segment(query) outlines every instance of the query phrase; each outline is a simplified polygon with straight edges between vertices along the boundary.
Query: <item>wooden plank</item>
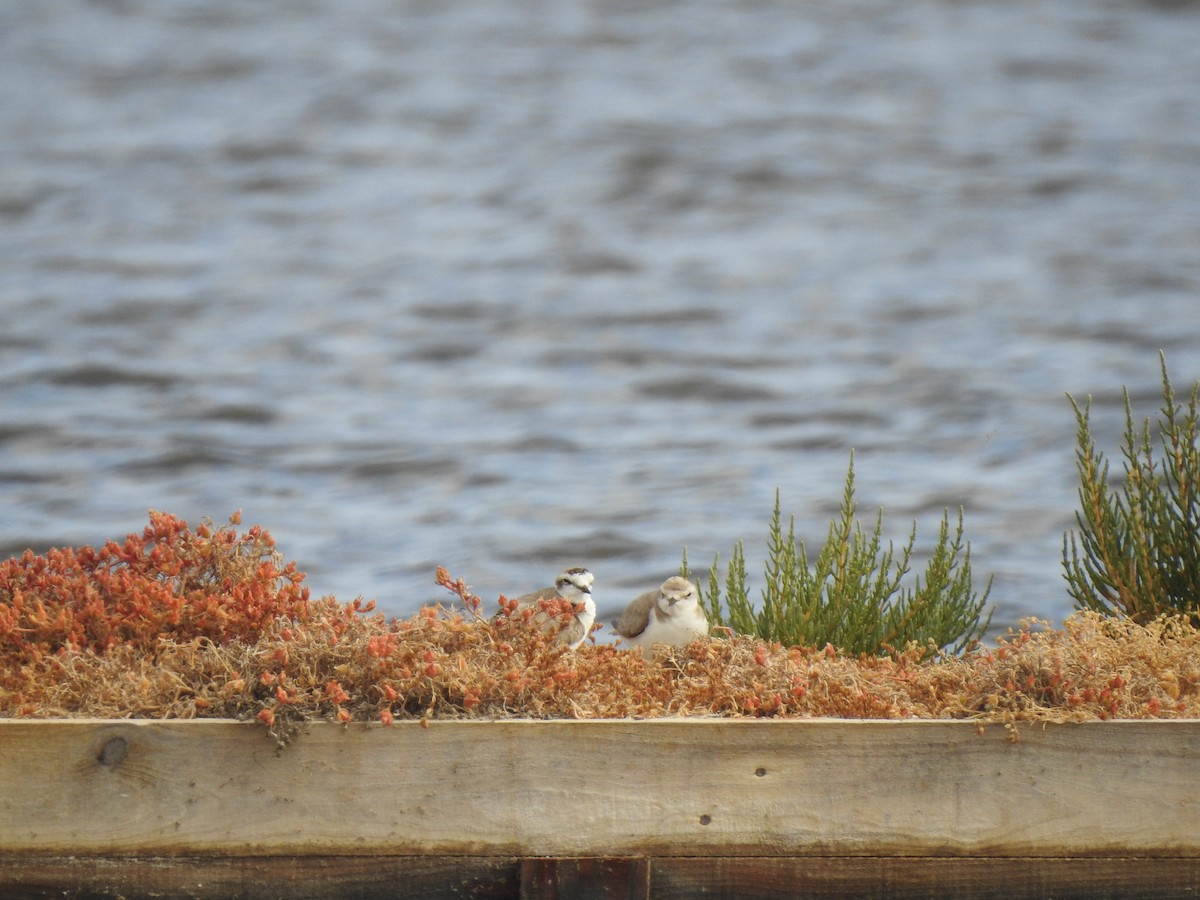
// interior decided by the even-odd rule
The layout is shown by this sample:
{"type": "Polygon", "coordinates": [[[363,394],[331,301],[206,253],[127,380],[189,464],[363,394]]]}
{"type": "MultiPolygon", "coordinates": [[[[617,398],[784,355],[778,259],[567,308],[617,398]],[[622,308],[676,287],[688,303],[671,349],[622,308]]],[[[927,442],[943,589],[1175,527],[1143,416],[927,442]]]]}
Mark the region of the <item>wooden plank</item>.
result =
{"type": "Polygon", "coordinates": [[[521,864],[520,893],[521,900],[603,900],[607,898],[625,898],[629,900],[646,900],[650,895],[650,860],[645,858],[615,858],[611,859],[550,857],[523,860],[521,864]]]}
{"type": "Polygon", "coordinates": [[[1200,721],[1130,721],[1025,728],[1018,743],[1009,742],[1002,727],[943,721],[750,720],[530,721],[400,723],[392,727],[314,723],[279,753],[260,725],[222,721],[0,721],[0,845],[7,853],[105,854],[604,856],[1200,856],[1200,721]]]}
{"type": "Polygon", "coordinates": [[[351,897],[366,900],[401,897],[423,900],[469,897],[484,900],[528,900],[647,897],[657,900],[682,900],[699,896],[737,900],[772,900],[776,898],[909,898],[954,897],[960,900],[1010,900],[1023,897],[1053,897],[1059,900],[1117,900],[1121,898],[1191,898],[1200,893],[1200,860],[1171,858],[1101,859],[897,857],[819,857],[598,859],[459,857],[128,857],[33,858],[0,856],[0,895],[7,899],[121,897],[130,900],[182,896],[203,900],[259,900],[351,897]]]}
{"type": "Polygon", "coordinates": [[[353,897],[362,900],[402,897],[411,900],[468,897],[478,900],[503,900],[520,896],[519,861],[510,858],[472,857],[194,857],[127,858],[117,857],[32,858],[0,856],[0,895],[7,900],[50,897],[65,898],[119,897],[128,900],[183,896],[196,900],[279,900],[324,900],[331,897],[353,897]]]}
{"type": "Polygon", "coordinates": [[[689,900],[699,895],[718,900],[773,900],[777,898],[841,898],[886,897],[895,900],[951,896],[957,900],[1008,900],[1025,897],[1052,897],[1056,900],[1117,900],[1121,898],[1195,898],[1200,891],[1200,860],[1152,858],[941,858],[900,857],[776,858],[669,858],[652,860],[652,897],[656,900],[689,900]]]}

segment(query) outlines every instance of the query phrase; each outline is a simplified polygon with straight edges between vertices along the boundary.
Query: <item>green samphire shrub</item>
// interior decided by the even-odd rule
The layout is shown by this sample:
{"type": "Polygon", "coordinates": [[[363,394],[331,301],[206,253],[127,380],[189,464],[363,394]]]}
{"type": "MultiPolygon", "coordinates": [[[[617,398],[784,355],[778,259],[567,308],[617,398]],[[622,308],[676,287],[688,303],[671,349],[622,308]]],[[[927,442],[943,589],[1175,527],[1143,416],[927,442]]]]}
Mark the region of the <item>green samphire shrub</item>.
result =
{"type": "MultiPolygon", "coordinates": [[[[931,553],[923,578],[917,575],[913,586],[902,587],[916,539],[916,523],[901,549],[882,541],[882,509],[877,516],[873,530],[865,532],[855,516],[853,455],[851,456],[839,514],[829,526],[826,542],[811,563],[804,543],[795,541],[794,516],[784,532],[778,490],[769,532],[761,602],[756,607],[748,595],[743,542],[736,542],[724,577],[724,597],[716,557],[705,584],[700,584],[701,601],[712,624],[787,645],[822,646],[828,644],[849,653],[878,653],[915,643],[933,652],[959,653],[980,639],[991,621],[984,607],[991,583],[980,593],[972,588],[969,544],[964,541],[961,509],[952,537],[948,511],[942,517],[939,539],[931,553]]],[[[680,573],[690,578],[685,547],[680,573]]]]}
{"type": "Polygon", "coordinates": [[[1162,614],[1185,614],[1200,620],[1200,448],[1197,444],[1200,380],[1193,385],[1186,408],[1177,402],[1168,375],[1165,357],[1161,355],[1163,402],[1157,427],[1162,456],[1156,460],[1149,419],[1135,427],[1128,389],[1124,391],[1126,423],[1122,450],[1124,477],[1116,487],[1109,487],[1109,463],[1095,445],[1089,424],[1090,398],[1082,407],[1068,394],[1077,420],[1077,460],[1080,507],[1076,514],[1078,530],[1063,534],[1063,566],[1070,593],[1077,607],[1112,615],[1126,616],[1142,624],[1162,614]]]}

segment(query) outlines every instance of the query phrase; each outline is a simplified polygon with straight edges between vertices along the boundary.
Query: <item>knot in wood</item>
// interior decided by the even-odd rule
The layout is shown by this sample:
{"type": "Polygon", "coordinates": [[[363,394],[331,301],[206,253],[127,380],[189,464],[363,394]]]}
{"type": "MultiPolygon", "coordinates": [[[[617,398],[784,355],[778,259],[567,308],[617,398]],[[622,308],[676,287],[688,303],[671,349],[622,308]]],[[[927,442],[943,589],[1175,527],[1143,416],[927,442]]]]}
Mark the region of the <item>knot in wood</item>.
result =
{"type": "Polygon", "coordinates": [[[128,754],[128,745],[126,739],[122,737],[114,737],[105,743],[98,756],[99,764],[109,767],[114,767],[120,764],[128,754]]]}

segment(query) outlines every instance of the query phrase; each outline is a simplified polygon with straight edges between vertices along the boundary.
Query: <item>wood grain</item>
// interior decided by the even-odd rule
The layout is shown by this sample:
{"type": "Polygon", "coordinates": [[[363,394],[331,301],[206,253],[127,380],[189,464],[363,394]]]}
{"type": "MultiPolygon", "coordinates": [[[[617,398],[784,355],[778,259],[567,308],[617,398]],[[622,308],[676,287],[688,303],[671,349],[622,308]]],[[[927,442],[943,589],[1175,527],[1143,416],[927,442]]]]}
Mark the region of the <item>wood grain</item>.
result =
{"type": "Polygon", "coordinates": [[[607,898],[622,898],[626,900],[646,900],[650,895],[652,861],[646,858],[620,858],[612,859],[546,857],[522,860],[520,872],[520,897],[524,900],[603,900],[607,898]]]}
{"type": "Polygon", "coordinates": [[[1119,898],[1194,898],[1200,888],[1200,861],[1195,859],[1091,858],[1054,859],[1042,857],[952,858],[907,857],[775,858],[669,858],[653,860],[650,896],[658,900],[689,900],[700,895],[718,900],[771,900],[797,897],[850,899],[885,896],[891,900],[944,897],[959,900],[1009,900],[1027,897],[1052,897],[1056,900],[1115,900],[1119,898]]]}
{"type": "Polygon", "coordinates": [[[1052,897],[1058,900],[1116,900],[1120,898],[1191,898],[1200,893],[1200,860],[1171,858],[1044,858],[814,857],[605,859],[462,857],[83,857],[57,858],[0,856],[0,895],[6,899],[117,897],[132,900],[182,896],[199,900],[321,900],[332,897],[354,897],[363,900],[403,897],[410,900],[471,897],[480,900],[586,900],[600,897],[663,900],[688,900],[697,896],[733,900],[769,900],[798,897],[843,899],[875,897],[903,900],[949,896],[959,900],[1008,900],[1025,897],[1052,897]]]}
{"type": "Polygon", "coordinates": [[[190,857],[79,857],[68,858],[0,857],[0,897],[10,900],[41,898],[120,898],[130,900],[184,896],[193,900],[325,900],[336,897],[436,900],[449,897],[469,897],[478,900],[499,900],[520,897],[520,863],[516,859],[485,857],[190,857]]]}
{"type": "Polygon", "coordinates": [[[0,845],[6,853],[94,855],[219,854],[235,856],[363,855],[560,857],[749,856],[1186,857],[1200,855],[1200,722],[1137,721],[1025,728],[1014,744],[1000,727],[941,721],[883,722],[831,720],[769,721],[680,719],[645,721],[527,721],[400,723],[393,727],[313,724],[280,752],[259,725],[221,721],[0,721],[0,845]]]}

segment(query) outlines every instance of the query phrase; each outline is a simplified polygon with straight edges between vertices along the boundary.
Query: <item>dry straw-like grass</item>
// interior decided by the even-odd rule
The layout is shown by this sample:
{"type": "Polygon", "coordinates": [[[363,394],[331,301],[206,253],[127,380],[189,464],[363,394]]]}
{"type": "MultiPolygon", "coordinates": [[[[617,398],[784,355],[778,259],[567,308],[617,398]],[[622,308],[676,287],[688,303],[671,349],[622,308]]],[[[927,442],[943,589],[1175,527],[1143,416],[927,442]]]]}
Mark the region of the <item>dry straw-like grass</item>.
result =
{"type": "MultiPolygon", "coordinates": [[[[427,607],[411,618],[389,620],[356,604],[299,598],[294,570],[250,568],[283,589],[286,608],[260,585],[248,595],[277,608],[271,620],[217,632],[164,626],[152,634],[131,626],[128,640],[92,642],[75,639],[50,644],[13,640],[11,629],[0,644],[0,717],[257,718],[281,738],[301,722],[318,719],[391,723],[401,718],[588,718],[690,716],[758,717],[947,718],[1009,723],[1124,718],[1190,718],[1200,715],[1200,631],[1181,618],[1160,618],[1146,624],[1079,612],[1057,629],[1032,621],[991,648],[978,648],[959,657],[931,658],[916,646],[882,655],[848,655],[831,648],[782,647],[744,636],[708,639],[646,661],[638,652],[590,642],[572,653],[510,611],[493,621],[481,614],[479,599],[443,572],[439,580],[458,597],[453,609],[427,607]]],[[[0,583],[0,624],[14,621],[12,591],[0,583]]],[[[249,537],[263,554],[274,554],[274,546],[257,530],[249,537]]],[[[241,620],[205,593],[209,607],[224,610],[225,622],[241,620]]],[[[24,579],[22,604],[37,610],[24,579]]],[[[92,593],[93,613],[104,604],[92,593]]],[[[233,552],[238,542],[216,541],[233,552]]]]}

